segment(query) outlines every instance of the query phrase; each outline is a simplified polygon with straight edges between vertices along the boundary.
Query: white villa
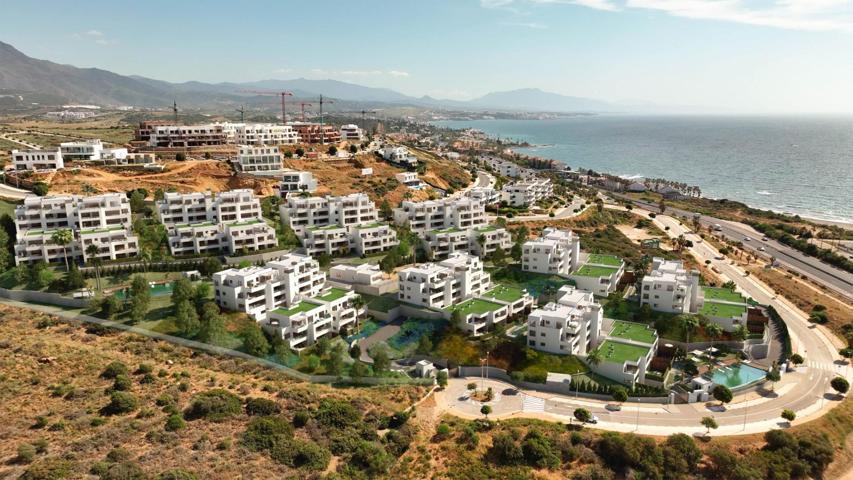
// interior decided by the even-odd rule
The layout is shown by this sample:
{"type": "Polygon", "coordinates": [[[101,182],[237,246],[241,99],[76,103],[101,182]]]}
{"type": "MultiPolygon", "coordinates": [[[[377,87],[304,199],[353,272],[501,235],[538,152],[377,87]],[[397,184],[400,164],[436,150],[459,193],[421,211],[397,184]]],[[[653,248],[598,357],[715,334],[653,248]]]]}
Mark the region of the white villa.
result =
{"type": "Polygon", "coordinates": [[[418,163],[417,157],[412,154],[407,148],[402,146],[387,145],[382,148],[380,152],[384,160],[388,161],[392,163],[408,167],[416,167],[418,163]]]}
{"type": "Polygon", "coordinates": [[[292,126],[266,123],[250,123],[244,124],[239,123],[235,124],[230,124],[225,128],[229,130],[233,129],[233,142],[239,145],[258,146],[274,146],[284,144],[294,144],[299,143],[300,139],[297,131],[292,126]]]}
{"type": "Polygon", "coordinates": [[[591,292],[595,295],[605,297],[615,291],[625,271],[625,263],[621,258],[611,255],[582,253],[580,256],[579,267],[567,277],[574,281],[578,288],[591,292]]]}
{"type": "Polygon", "coordinates": [[[274,146],[261,145],[257,146],[253,145],[239,145],[238,155],[233,161],[235,167],[238,172],[270,175],[282,172],[283,167],[283,157],[278,148],[274,146]]]}
{"type": "Polygon", "coordinates": [[[310,171],[297,171],[288,169],[283,172],[281,176],[281,181],[278,187],[280,197],[285,199],[291,194],[312,193],[317,190],[317,182],[310,171]]]}
{"type": "Polygon", "coordinates": [[[64,164],[63,157],[60,148],[50,150],[46,149],[40,150],[12,150],[11,153],[12,162],[16,170],[28,170],[35,171],[64,169],[64,164]]]}
{"type": "Polygon", "coordinates": [[[640,300],[640,304],[648,304],[653,310],[674,313],[690,313],[693,306],[697,304],[700,292],[699,283],[699,272],[695,270],[688,272],[683,266],[683,262],[676,260],[666,260],[656,256],[653,260],[651,272],[643,277],[642,282],[640,300]]]}
{"type": "Polygon", "coordinates": [[[426,263],[408,267],[403,269],[398,273],[399,283],[399,290],[398,297],[400,301],[432,308],[443,309],[468,298],[484,293],[491,285],[490,275],[483,271],[482,263],[478,257],[458,252],[454,252],[446,259],[436,263],[426,263]]]}
{"type": "Polygon", "coordinates": [[[363,130],[354,124],[347,124],[341,126],[340,130],[341,140],[348,141],[352,141],[359,142],[364,140],[365,136],[363,130]]]}
{"type": "Polygon", "coordinates": [[[429,231],[421,238],[426,251],[434,258],[444,258],[455,251],[466,252],[479,256],[482,258],[492,254],[499,248],[508,251],[512,246],[512,241],[510,233],[506,229],[493,226],[483,226],[485,227],[461,229],[453,227],[445,229],[429,231]]]}
{"type": "Polygon", "coordinates": [[[308,227],[322,227],[335,225],[346,226],[376,222],[378,217],[375,204],[365,193],[355,193],[344,196],[304,197],[289,196],[280,207],[281,221],[288,225],[298,234],[302,232],[308,227]]]}
{"type": "Polygon", "coordinates": [[[499,203],[501,199],[501,193],[495,189],[490,187],[473,187],[467,192],[467,196],[482,203],[484,206],[499,203]]]}

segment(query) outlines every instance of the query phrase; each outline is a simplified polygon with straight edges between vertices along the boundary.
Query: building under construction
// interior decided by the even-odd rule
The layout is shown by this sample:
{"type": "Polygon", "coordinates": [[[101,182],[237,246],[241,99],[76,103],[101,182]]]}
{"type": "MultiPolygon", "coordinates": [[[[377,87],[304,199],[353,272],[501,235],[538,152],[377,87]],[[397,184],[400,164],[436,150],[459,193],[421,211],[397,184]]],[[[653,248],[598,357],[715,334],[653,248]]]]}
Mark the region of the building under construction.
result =
{"type": "Polygon", "coordinates": [[[341,135],[339,130],[335,127],[331,125],[322,125],[318,123],[304,122],[294,122],[290,124],[298,133],[303,143],[336,143],[341,141],[341,135]]]}
{"type": "Polygon", "coordinates": [[[227,135],[222,124],[187,125],[175,125],[170,122],[154,121],[140,122],[136,130],[134,143],[140,146],[163,148],[183,148],[217,146],[225,145],[227,141],[227,135]]]}

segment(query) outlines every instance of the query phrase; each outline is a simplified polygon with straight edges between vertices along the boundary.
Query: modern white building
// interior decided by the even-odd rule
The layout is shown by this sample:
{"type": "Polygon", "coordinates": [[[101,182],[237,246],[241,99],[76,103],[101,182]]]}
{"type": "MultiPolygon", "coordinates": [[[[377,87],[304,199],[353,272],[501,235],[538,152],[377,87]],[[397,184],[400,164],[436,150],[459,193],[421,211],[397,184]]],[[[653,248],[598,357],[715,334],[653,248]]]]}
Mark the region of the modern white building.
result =
{"type": "Polygon", "coordinates": [[[264,328],[285,341],[292,349],[299,350],[311,345],[321,338],[329,336],[353,325],[359,312],[355,309],[354,300],[357,295],[353,291],[334,287],[315,297],[303,299],[288,307],[280,307],[270,312],[269,320],[264,324],[264,328]]]}
{"type": "Polygon", "coordinates": [[[346,196],[302,197],[289,196],[280,207],[280,211],[282,222],[291,227],[295,232],[300,233],[308,227],[321,227],[335,225],[346,226],[376,222],[378,216],[374,202],[364,193],[354,193],[346,196]]]}
{"type": "Polygon", "coordinates": [[[28,197],[15,209],[16,227],[18,233],[15,248],[16,263],[20,264],[34,261],[61,262],[67,253],[69,260],[79,258],[85,261],[91,260],[87,248],[93,244],[99,249],[96,258],[115,259],[135,256],[138,251],[138,237],[131,231],[131,212],[127,195],[112,193],[89,197],[70,195],[38,197],[28,197]],[[52,237],[56,230],[71,230],[72,240],[65,248],[53,242],[52,237]]]}
{"type": "Polygon", "coordinates": [[[422,235],[433,230],[440,230],[452,228],[464,229],[484,227],[487,223],[484,205],[479,201],[466,197],[418,202],[403,201],[400,207],[394,209],[394,220],[396,224],[408,226],[413,232],[422,235]]]}
{"type": "Polygon", "coordinates": [[[352,285],[361,285],[374,286],[384,281],[386,276],[377,264],[362,263],[364,264],[353,265],[347,264],[336,265],[330,268],[329,273],[329,280],[352,285]]]}
{"type": "Polygon", "coordinates": [[[283,157],[278,148],[279,147],[264,145],[239,145],[238,155],[233,161],[235,167],[238,172],[261,174],[273,174],[281,172],[283,168],[283,157]]]}
{"type": "Polygon", "coordinates": [[[567,276],[576,269],[580,261],[580,238],[571,231],[552,228],[545,228],[540,236],[536,239],[525,242],[522,251],[522,270],[537,273],[567,276]]]}
{"type": "Polygon", "coordinates": [[[180,194],[176,192],[167,192],[162,201],[156,203],[161,221],[167,227],[170,249],[174,255],[201,254],[224,252],[231,254],[236,253],[245,253],[274,247],[278,244],[275,230],[264,221],[261,214],[260,202],[250,189],[225,191],[215,195],[209,192],[180,194]]]}
{"type": "Polygon", "coordinates": [[[601,305],[596,302],[592,294],[567,285],[561,288],[558,293],[557,302],[550,302],[543,307],[533,310],[528,317],[528,327],[527,331],[528,347],[554,354],[567,354],[584,356],[599,344],[603,319],[603,311],[601,305]]]}
{"type": "Polygon", "coordinates": [[[373,222],[359,224],[348,227],[351,250],[357,255],[364,256],[385,251],[399,244],[396,232],[389,224],[373,222]]]}
{"type": "Polygon", "coordinates": [[[341,126],[340,130],[341,140],[359,142],[364,140],[365,136],[363,130],[354,124],[347,124],[341,126]]]}
{"type": "Polygon", "coordinates": [[[399,285],[399,292],[398,297],[400,301],[432,308],[443,309],[451,306],[461,301],[481,294],[488,290],[491,285],[490,275],[483,270],[482,262],[478,257],[458,252],[454,252],[446,259],[436,263],[426,263],[404,268],[398,273],[399,285]]]}
{"type": "Polygon", "coordinates": [[[230,124],[229,130],[233,128],[233,133],[234,137],[233,141],[239,145],[256,146],[273,146],[285,144],[294,144],[299,143],[300,139],[297,131],[290,125],[285,125],[265,123],[255,123],[239,124],[230,124]]]}
{"type": "Polygon", "coordinates": [[[384,160],[388,161],[394,164],[412,168],[417,166],[418,160],[416,156],[412,154],[405,146],[385,145],[380,151],[381,154],[384,160]]]}
{"type": "Polygon", "coordinates": [[[68,161],[73,160],[88,161],[101,159],[101,154],[104,149],[103,145],[100,139],[87,140],[70,142],[64,142],[60,144],[60,149],[64,160],[68,161]]]}
{"type": "Polygon", "coordinates": [[[588,291],[598,296],[606,297],[615,291],[625,271],[625,262],[620,258],[612,255],[594,254],[585,254],[584,252],[581,256],[578,268],[571,273],[568,278],[574,281],[577,287],[580,289],[588,291]]]}
{"type": "Polygon", "coordinates": [[[311,172],[305,171],[288,170],[281,174],[281,181],[278,188],[281,198],[286,198],[291,194],[314,193],[317,189],[317,182],[311,172]]]}
{"type": "Polygon", "coordinates": [[[508,184],[503,187],[501,194],[501,200],[507,202],[508,206],[519,207],[524,207],[533,205],[553,195],[553,186],[549,178],[544,179],[535,179],[508,184]]]}
{"type": "Polygon", "coordinates": [[[213,146],[223,145],[227,143],[227,135],[222,124],[202,124],[200,125],[150,125],[146,131],[148,146],[164,148],[183,148],[213,146]]]}
{"type": "Polygon", "coordinates": [[[699,271],[693,270],[688,272],[683,266],[683,262],[676,260],[667,260],[656,256],[652,263],[651,272],[643,277],[640,298],[640,303],[649,305],[653,310],[674,313],[690,313],[698,303],[698,298],[700,293],[699,282],[699,271]]]}
{"type": "Polygon", "coordinates": [[[520,176],[520,167],[515,163],[495,157],[482,157],[481,160],[501,176],[515,178],[520,176]]]}
{"type": "Polygon", "coordinates": [[[653,358],[657,351],[659,340],[657,332],[650,325],[614,320],[610,331],[597,347],[600,360],[597,364],[588,362],[595,373],[617,381],[630,387],[646,382],[646,374],[653,358]]]}
{"type": "Polygon", "coordinates": [[[428,231],[422,238],[422,242],[427,253],[436,259],[445,258],[451,253],[459,251],[473,254],[483,258],[490,255],[500,248],[508,252],[512,245],[511,235],[503,228],[491,226],[463,229],[453,227],[445,229],[428,231]]]}
{"type": "Polygon", "coordinates": [[[502,193],[491,187],[474,187],[467,192],[467,196],[478,201],[484,205],[492,205],[500,202],[502,193]]]}
{"type": "Polygon", "coordinates": [[[64,161],[60,148],[50,150],[46,149],[40,150],[11,150],[12,162],[16,170],[46,171],[64,169],[64,161]]]}

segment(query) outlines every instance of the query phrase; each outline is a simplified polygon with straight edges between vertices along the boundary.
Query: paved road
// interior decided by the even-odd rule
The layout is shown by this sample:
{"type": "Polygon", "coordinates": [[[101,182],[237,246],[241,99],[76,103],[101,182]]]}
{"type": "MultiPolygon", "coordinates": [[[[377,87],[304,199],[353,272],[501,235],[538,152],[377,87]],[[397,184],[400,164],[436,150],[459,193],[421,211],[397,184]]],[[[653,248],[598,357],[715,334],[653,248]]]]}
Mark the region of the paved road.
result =
{"type": "MultiPolygon", "coordinates": [[[[702,215],[699,220],[702,225],[707,226],[720,225],[722,229],[719,233],[732,240],[742,242],[745,249],[765,258],[774,257],[779,264],[805,275],[834,290],[853,301],[853,274],[830,265],[814,257],[808,256],[790,247],[771,239],[767,241],[761,241],[763,234],[742,223],[723,220],[708,216],[702,215]],[[759,247],[765,247],[765,252],[759,251],[759,247]],[[751,241],[745,241],[745,237],[751,237],[751,241]]],[[[667,207],[666,212],[693,219],[693,212],[667,207]]],[[[658,211],[657,205],[647,202],[630,199],[636,204],[654,212],[658,211]]],[[[630,198],[608,192],[608,194],[624,199],[630,198]]]]}
{"type": "MultiPolygon", "coordinates": [[[[575,217],[580,215],[588,209],[592,207],[592,205],[584,199],[577,196],[576,195],[571,204],[556,211],[554,217],[552,217],[548,214],[530,215],[522,216],[515,216],[512,218],[506,218],[507,223],[531,221],[537,221],[560,220],[575,217]],[[573,210],[580,209],[581,205],[586,203],[586,207],[576,212],[573,210]]],[[[493,222],[498,217],[495,215],[488,215],[486,220],[493,222]]]]}
{"type": "Polygon", "coordinates": [[[16,200],[21,200],[29,196],[33,196],[34,194],[27,190],[20,189],[4,184],[0,183],[0,197],[5,198],[16,200]]]}

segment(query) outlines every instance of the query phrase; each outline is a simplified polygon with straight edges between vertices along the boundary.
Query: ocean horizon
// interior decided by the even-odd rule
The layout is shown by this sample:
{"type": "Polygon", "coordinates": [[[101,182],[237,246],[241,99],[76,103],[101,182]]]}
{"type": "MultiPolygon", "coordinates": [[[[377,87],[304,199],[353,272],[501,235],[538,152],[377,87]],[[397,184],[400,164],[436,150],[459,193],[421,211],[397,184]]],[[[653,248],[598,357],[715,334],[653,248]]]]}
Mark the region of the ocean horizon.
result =
{"type": "Polygon", "coordinates": [[[544,120],[487,120],[435,121],[436,125],[452,128],[476,128],[494,137],[529,142],[530,148],[513,148],[518,152],[561,161],[574,169],[583,168],[631,179],[648,178],[664,178],[700,187],[703,197],[740,201],[752,207],[827,221],[853,223],[853,117],[829,116],[738,116],[656,115],[652,116],[603,114],[544,120]]]}

